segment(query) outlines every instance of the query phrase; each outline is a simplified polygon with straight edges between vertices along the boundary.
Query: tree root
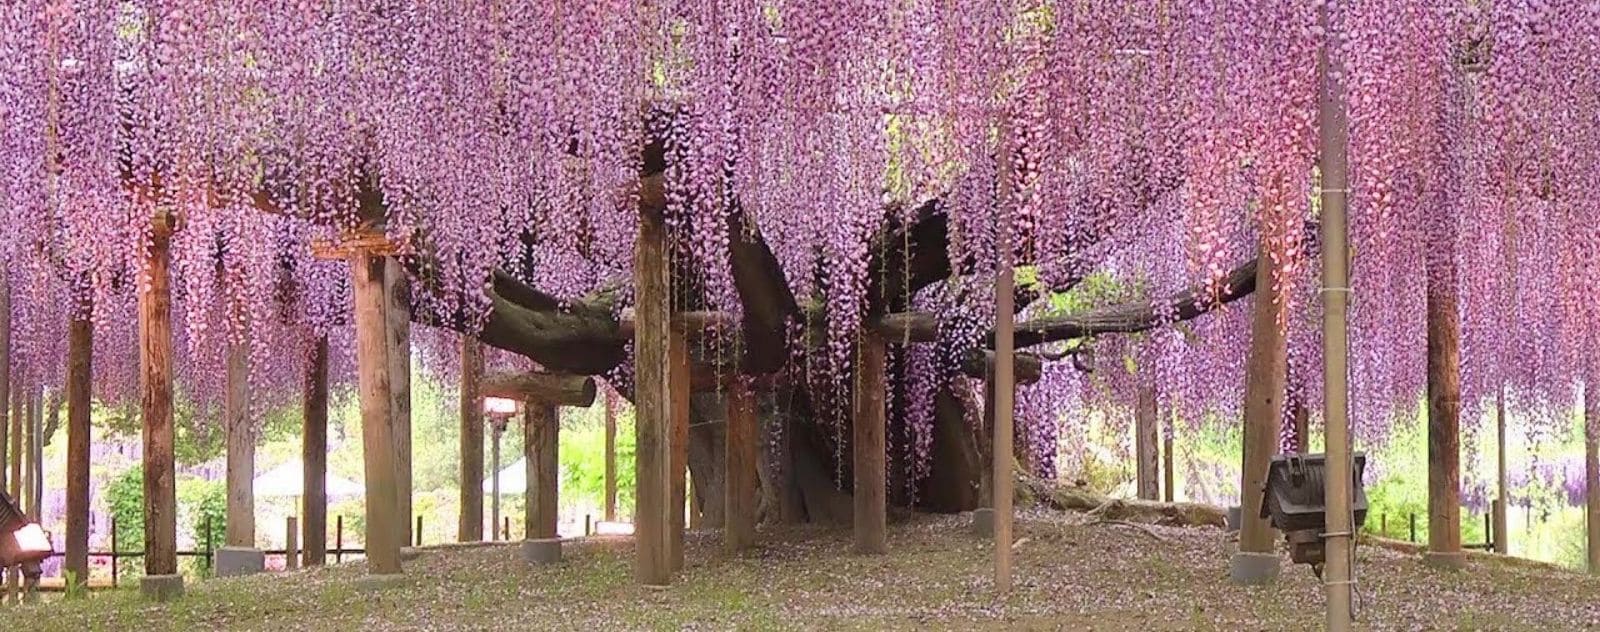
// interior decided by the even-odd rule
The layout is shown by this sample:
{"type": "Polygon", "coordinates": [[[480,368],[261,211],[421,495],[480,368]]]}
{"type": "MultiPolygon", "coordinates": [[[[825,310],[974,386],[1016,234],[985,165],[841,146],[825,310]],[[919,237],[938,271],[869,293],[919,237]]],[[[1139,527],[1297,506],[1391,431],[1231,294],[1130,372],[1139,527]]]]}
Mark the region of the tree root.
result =
{"type": "Polygon", "coordinates": [[[1084,512],[1102,522],[1115,523],[1120,522],[1169,526],[1212,526],[1226,528],[1226,512],[1221,508],[1205,504],[1184,502],[1175,503],[1113,498],[1091,492],[1082,488],[1063,485],[1034,478],[1022,480],[1022,486],[1028,488],[1034,498],[1060,510],[1084,512]]]}

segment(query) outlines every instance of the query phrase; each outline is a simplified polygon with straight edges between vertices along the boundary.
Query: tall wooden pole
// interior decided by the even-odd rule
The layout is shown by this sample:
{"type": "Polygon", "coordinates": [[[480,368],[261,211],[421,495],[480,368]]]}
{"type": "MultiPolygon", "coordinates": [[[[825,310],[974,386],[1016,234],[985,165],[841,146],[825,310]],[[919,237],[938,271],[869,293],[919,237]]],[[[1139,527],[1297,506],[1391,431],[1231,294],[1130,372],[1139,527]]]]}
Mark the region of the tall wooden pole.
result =
{"type": "Polygon", "coordinates": [[[1460,400],[1459,363],[1459,319],[1454,274],[1448,270],[1451,264],[1441,264],[1442,270],[1430,270],[1428,275],[1427,312],[1428,429],[1429,543],[1425,560],[1432,565],[1449,568],[1460,568],[1463,564],[1460,527],[1459,468],[1460,449],[1459,444],[1460,400]]]}
{"type": "MultiPolygon", "coordinates": [[[[12,498],[20,503],[22,499],[21,493],[22,489],[23,421],[25,417],[24,404],[26,389],[22,384],[18,384],[11,390],[9,464],[10,468],[9,493],[12,498]]],[[[7,586],[9,587],[11,600],[15,603],[20,597],[20,589],[21,576],[19,567],[13,566],[7,571],[7,586]]]]}
{"type": "Polygon", "coordinates": [[[412,541],[413,498],[410,351],[411,308],[409,283],[404,269],[397,258],[385,257],[384,292],[387,302],[386,318],[391,351],[388,355],[393,439],[395,443],[396,492],[398,499],[398,513],[403,519],[397,521],[398,537],[403,546],[412,541]]]}
{"type": "Polygon", "coordinates": [[[664,585],[670,583],[672,570],[669,528],[673,512],[671,478],[672,415],[670,397],[673,371],[668,359],[671,336],[671,294],[669,252],[663,220],[649,210],[652,203],[664,206],[664,193],[660,182],[642,192],[640,225],[635,254],[635,332],[636,552],[635,575],[639,584],[664,585]]]}
{"type": "Polygon", "coordinates": [[[668,362],[671,371],[669,396],[671,428],[670,439],[670,466],[669,479],[671,487],[669,542],[669,560],[673,572],[681,571],[685,565],[684,548],[688,483],[687,478],[688,460],[687,455],[691,389],[690,376],[690,360],[685,333],[679,322],[672,327],[668,348],[668,362]]]}
{"type": "Polygon", "coordinates": [[[528,402],[525,415],[524,453],[526,461],[525,520],[527,527],[526,539],[548,539],[557,537],[558,522],[559,440],[559,408],[535,402],[528,402]]]}
{"type": "Polygon", "coordinates": [[[254,479],[255,441],[250,415],[249,356],[250,348],[247,339],[233,341],[227,351],[225,397],[225,422],[227,438],[226,471],[226,510],[225,545],[230,548],[253,549],[255,545],[254,497],[252,484],[254,479]]]}
{"type": "Polygon", "coordinates": [[[757,490],[758,440],[756,425],[757,409],[756,397],[751,387],[745,380],[737,379],[727,389],[727,429],[725,435],[725,506],[724,543],[726,551],[733,553],[754,545],[756,533],[757,490]]]}
{"type": "Polygon", "coordinates": [[[604,519],[609,522],[617,519],[616,510],[617,490],[616,481],[617,467],[616,452],[616,412],[617,398],[614,390],[607,388],[605,395],[605,418],[604,475],[604,519]]]}
{"type": "Polygon", "coordinates": [[[9,277],[9,264],[4,269],[0,269],[0,489],[11,490],[11,483],[17,478],[10,473],[16,459],[10,458],[9,451],[12,435],[10,410],[11,396],[11,317],[9,277]]]}
{"type": "Polygon", "coordinates": [[[358,381],[363,433],[363,449],[366,492],[366,554],[370,575],[395,575],[402,572],[400,551],[410,527],[395,524],[410,522],[399,508],[399,489],[391,382],[391,354],[400,351],[392,346],[387,319],[388,303],[384,291],[385,259],[369,253],[356,253],[350,257],[353,285],[355,319],[357,339],[358,381]]]}
{"type": "Polygon", "coordinates": [[[1285,333],[1281,325],[1284,303],[1277,289],[1278,259],[1271,251],[1269,232],[1276,228],[1263,225],[1256,274],[1244,403],[1243,464],[1241,475],[1241,526],[1238,549],[1232,561],[1231,579],[1237,584],[1260,585],[1276,582],[1281,561],[1275,551],[1275,532],[1261,513],[1267,474],[1271,459],[1279,447],[1280,425],[1285,393],[1288,359],[1285,333]]]}
{"type": "Polygon", "coordinates": [[[1160,500],[1159,475],[1157,412],[1156,394],[1152,385],[1144,384],[1138,388],[1135,418],[1136,478],[1137,498],[1147,500],[1160,500]]]}
{"type": "Polygon", "coordinates": [[[172,339],[169,248],[175,219],[167,212],[157,212],[146,254],[144,277],[138,296],[139,318],[141,403],[143,426],[143,463],[145,566],[146,578],[141,581],[141,589],[147,598],[164,601],[182,593],[182,576],[177,574],[176,502],[174,463],[172,339]]]}
{"type": "MultiPolygon", "coordinates": [[[[1507,500],[1508,496],[1508,488],[1506,415],[1504,397],[1504,386],[1502,386],[1496,396],[1497,464],[1497,478],[1498,500],[1493,507],[1493,543],[1495,552],[1502,555],[1509,554],[1509,532],[1507,500]]],[[[1586,396],[1588,390],[1586,386],[1585,390],[1586,396]]]]}
{"type": "Polygon", "coordinates": [[[861,327],[859,338],[853,402],[852,441],[854,482],[853,494],[855,551],[866,554],[882,554],[887,552],[886,401],[886,347],[882,336],[872,327],[861,327]]]}
{"type": "Polygon", "coordinates": [[[302,462],[303,466],[303,516],[302,520],[304,567],[320,566],[325,563],[327,552],[327,506],[326,485],[327,463],[328,391],[328,360],[329,348],[327,338],[323,336],[318,338],[312,349],[304,385],[302,462]]]}
{"type": "Polygon", "coordinates": [[[83,312],[76,314],[69,325],[66,396],[67,402],[67,452],[65,569],[79,582],[87,582],[89,570],[88,554],[90,510],[91,393],[93,332],[92,309],[89,305],[82,305],[83,312]]]}
{"type": "Polygon", "coordinates": [[[37,386],[30,384],[29,390],[25,391],[23,467],[23,494],[20,500],[23,511],[31,519],[36,519],[36,506],[37,502],[36,491],[36,444],[38,437],[36,418],[40,406],[37,386]]]}
{"type": "Polygon", "coordinates": [[[484,501],[481,482],[484,474],[484,412],[479,383],[483,368],[483,357],[480,343],[473,336],[463,335],[461,339],[460,428],[460,503],[457,541],[466,542],[482,541],[484,530],[483,517],[484,501]]]}
{"type": "Polygon", "coordinates": [[[1600,384],[1591,389],[1587,382],[1584,391],[1585,478],[1586,482],[1586,548],[1587,570],[1592,575],[1600,575],[1600,384]]]}
{"type": "Polygon", "coordinates": [[[1326,538],[1324,578],[1327,607],[1325,625],[1330,632],[1349,631],[1352,618],[1351,586],[1354,546],[1352,501],[1354,477],[1349,436],[1348,393],[1348,344],[1347,315],[1350,296],[1347,209],[1347,122],[1342,85],[1329,49],[1336,41],[1324,3],[1320,16],[1326,38],[1319,51],[1320,80],[1319,121],[1321,234],[1323,274],[1323,324],[1325,448],[1327,475],[1324,481],[1326,538]]]}
{"type": "Polygon", "coordinates": [[[1173,430],[1169,425],[1163,439],[1163,501],[1170,503],[1175,501],[1175,461],[1173,451],[1174,447],[1173,430]]]}
{"type": "Polygon", "coordinates": [[[1015,390],[1014,373],[1014,284],[1009,231],[1005,229],[1009,220],[1002,214],[1000,237],[1001,247],[995,285],[996,319],[994,375],[996,385],[994,437],[991,451],[993,467],[992,477],[994,521],[995,588],[1000,595],[1009,592],[1012,582],[1012,516],[1014,471],[1013,438],[1013,414],[1015,390]]]}

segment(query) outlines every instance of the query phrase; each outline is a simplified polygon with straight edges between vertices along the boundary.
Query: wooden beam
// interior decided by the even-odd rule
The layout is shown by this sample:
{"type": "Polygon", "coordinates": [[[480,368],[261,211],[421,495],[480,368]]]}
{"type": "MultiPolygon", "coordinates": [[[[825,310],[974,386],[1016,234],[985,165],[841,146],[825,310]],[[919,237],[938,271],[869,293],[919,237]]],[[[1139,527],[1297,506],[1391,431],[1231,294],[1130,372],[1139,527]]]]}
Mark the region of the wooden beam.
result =
{"type": "Polygon", "coordinates": [[[89,576],[90,485],[91,477],[91,432],[93,331],[92,306],[84,305],[69,323],[66,396],[67,402],[67,450],[65,570],[85,581],[89,576]]]}
{"type": "Polygon", "coordinates": [[[852,446],[854,471],[854,547],[857,553],[883,554],[888,552],[887,536],[886,419],[886,352],[884,340],[873,328],[865,328],[860,335],[853,398],[852,446]]]}
{"type": "Polygon", "coordinates": [[[756,512],[759,499],[757,493],[757,469],[759,465],[759,437],[757,431],[757,400],[747,381],[736,380],[727,392],[727,426],[725,434],[725,500],[724,547],[730,554],[754,546],[756,533],[756,512]]]}
{"type": "Polygon", "coordinates": [[[302,518],[304,566],[323,566],[327,552],[327,499],[326,492],[328,405],[329,400],[328,379],[329,346],[326,336],[317,338],[311,351],[304,381],[302,462],[304,489],[302,499],[304,505],[302,518]]]}
{"type": "MultiPolygon", "coordinates": [[[[1012,356],[1012,373],[1015,384],[1030,384],[1035,383],[1042,378],[1043,361],[1040,357],[1029,354],[1014,354],[1012,356]]],[[[973,352],[968,355],[962,366],[963,372],[970,377],[985,379],[990,375],[996,355],[994,351],[973,352]]]]}
{"type": "Polygon", "coordinates": [[[929,312],[901,312],[886,314],[874,322],[874,328],[888,344],[926,343],[938,341],[938,316],[929,312]]]}
{"type": "Polygon", "coordinates": [[[577,375],[536,372],[494,372],[484,376],[480,382],[481,396],[512,399],[544,405],[587,407],[593,404],[597,393],[596,383],[592,377],[577,375]]]}
{"type": "Polygon", "coordinates": [[[226,470],[226,507],[225,546],[250,549],[255,547],[255,531],[253,482],[254,478],[255,443],[249,410],[250,402],[249,371],[249,343],[245,341],[233,341],[227,349],[225,394],[226,470]]]}
{"type": "Polygon", "coordinates": [[[635,577],[640,584],[667,585],[671,580],[672,570],[668,529],[671,522],[671,466],[672,418],[670,400],[672,373],[668,360],[669,341],[671,337],[671,295],[669,252],[664,226],[658,215],[642,210],[647,204],[642,201],[634,265],[635,282],[634,359],[636,423],[635,429],[636,455],[635,577]]]}
{"type": "Polygon", "coordinates": [[[525,409],[524,448],[526,473],[525,500],[525,523],[527,527],[526,539],[548,539],[557,537],[558,516],[559,450],[559,410],[554,406],[543,404],[532,404],[525,409]]]}
{"type": "Polygon", "coordinates": [[[460,416],[460,462],[458,542],[481,542],[484,533],[483,514],[484,499],[481,482],[484,477],[484,436],[485,424],[480,379],[484,370],[481,343],[469,335],[462,335],[460,340],[461,350],[460,416]]]}
{"type": "Polygon", "coordinates": [[[403,518],[395,523],[403,547],[412,542],[413,498],[411,392],[410,332],[411,324],[410,288],[404,267],[392,256],[386,256],[383,285],[386,307],[387,334],[389,339],[388,363],[393,437],[395,444],[396,491],[398,498],[398,513],[403,518]]]}
{"type": "Polygon", "coordinates": [[[157,213],[146,253],[143,282],[139,284],[138,296],[143,436],[143,484],[144,490],[145,572],[148,577],[177,575],[176,498],[174,471],[173,385],[173,363],[170,282],[170,244],[174,223],[171,214],[157,213]]]}
{"type": "Polygon", "coordinates": [[[349,258],[359,253],[368,256],[392,257],[415,254],[409,235],[393,239],[380,229],[366,227],[333,239],[314,239],[311,245],[312,253],[315,258],[326,260],[341,260],[349,258]]]}
{"type": "Polygon", "coordinates": [[[366,489],[366,553],[369,575],[394,575],[402,572],[400,553],[402,531],[395,522],[409,522],[400,510],[398,472],[395,461],[396,441],[393,427],[390,355],[392,351],[387,323],[387,302],[384,291],[385,260],[381,257],[357,253],[350,258],[357,342],[358,387],[362,420],[364,469],[366,489]]]}

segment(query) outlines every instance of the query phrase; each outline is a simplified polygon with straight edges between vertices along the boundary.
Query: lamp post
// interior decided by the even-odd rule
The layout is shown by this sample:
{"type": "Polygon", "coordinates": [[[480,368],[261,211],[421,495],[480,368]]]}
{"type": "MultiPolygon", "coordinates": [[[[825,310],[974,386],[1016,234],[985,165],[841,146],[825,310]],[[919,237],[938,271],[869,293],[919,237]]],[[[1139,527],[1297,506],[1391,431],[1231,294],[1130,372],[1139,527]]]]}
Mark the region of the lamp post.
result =
{"type": "Polygon", "coordinates": [[[520,401],[502,398],[486,397],[484,401],[484,411],[491,426],[492,437],[491,528],[490,541],[497,540],[496,528],[500,523],[500,494],[501,442],[509,420],[521,412],[522,406],[520,401]]]}

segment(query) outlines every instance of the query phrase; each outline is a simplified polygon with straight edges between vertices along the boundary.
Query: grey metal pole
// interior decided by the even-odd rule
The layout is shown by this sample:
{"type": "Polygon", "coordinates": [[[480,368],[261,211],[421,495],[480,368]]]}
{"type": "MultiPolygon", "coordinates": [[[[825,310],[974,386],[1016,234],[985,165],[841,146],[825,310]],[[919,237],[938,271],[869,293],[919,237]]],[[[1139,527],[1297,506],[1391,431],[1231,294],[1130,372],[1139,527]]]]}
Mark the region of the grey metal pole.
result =
{"type": "Polygon", "coordinates": [[[501,524],[500,497],[501,443],[505,427],[504,423],[497,420],[493,422],[492,471],[491,530],[490,541],[498,540],[497,527],[501,524]]]}

